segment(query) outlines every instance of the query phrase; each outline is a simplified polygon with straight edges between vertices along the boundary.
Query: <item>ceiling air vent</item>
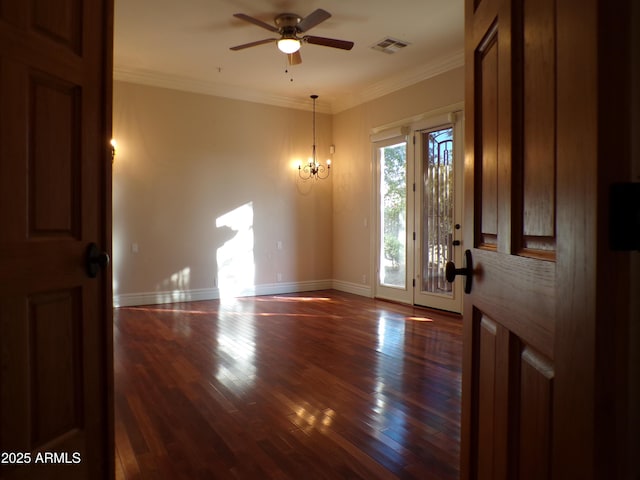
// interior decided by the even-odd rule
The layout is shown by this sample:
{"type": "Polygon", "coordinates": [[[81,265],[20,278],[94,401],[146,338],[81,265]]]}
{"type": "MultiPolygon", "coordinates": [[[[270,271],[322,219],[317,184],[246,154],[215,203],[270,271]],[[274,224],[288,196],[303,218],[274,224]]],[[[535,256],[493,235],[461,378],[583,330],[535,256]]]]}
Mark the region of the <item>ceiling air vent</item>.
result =
{"type": "Polygon", "coordinates": [[[399,40],[393,38],[387,37],[371,47],[374,50],[383,52],[388,54],[392,54],[405,47],[409,45],[409,42],[399,40]]]}

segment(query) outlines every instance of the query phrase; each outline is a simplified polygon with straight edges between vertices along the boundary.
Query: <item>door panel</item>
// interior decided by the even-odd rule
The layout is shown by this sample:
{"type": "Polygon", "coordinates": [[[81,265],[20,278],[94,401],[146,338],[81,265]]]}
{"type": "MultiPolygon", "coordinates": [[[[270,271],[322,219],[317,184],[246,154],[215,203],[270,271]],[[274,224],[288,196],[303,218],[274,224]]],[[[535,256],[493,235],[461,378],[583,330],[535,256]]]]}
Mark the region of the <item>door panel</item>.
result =
{"type": "Polygon", "coordinates": [[[551,470],[551,442],[554,369],[549,359],[532,348],[525,346],[520,349],[520,364],[518,369],[520,373],[520,408],[518,413],[519,421],[519,437],[524,441],[520,442],[517,457],[519,461],[517,478],[530,480],[550,478],[551,470]]]}
{"type": "Polygon", "coordinates": [[[478,373],[477,382],[474,386],[474,395],[477,399],[475,407],[474,418],[475,423],[473,443],[475,451],[474,466],[480,478],[492,478],[494,474],[493,470],[496,432],[495,415],[497,387],[496,383],[497,379],[498,339],[498,325],[476,309],[474,322],[475,344],[474,352],[475,362],[484,366],[478,373]]]}
{"type": "Polygon", "coordinates": [[[476,58],[478,73],[478,88],[480,92],[478,103],[480,118],[478,130],[481,136],[481,155],[477,173],[480,180],[480,188],[477,193],[476,201],[481,207],[479,214],[480,235],[478,240],[482,246],[495,246],[498,233],[498,109],[499,84],[498,79],[498,51],[497,30],[494,26],[486,35],[479,46],[476,58]]]}
{"type": "Polygon", "coordinates": [[[28,106],[30,114],[29,139],[28,180],[27,189],[29,193],[28,227],[30,238],[57,237],[65,236],[78,239],[81,213],[79,206],[78,197],[80,191],[79,158],[80,148],[77,132],[81,132],[79,122],[79,108],[82,104],[81,89],[77,86],[51,76],[36,73],[29,76],[28,106]]]}
{"type": "Polygon", "coordinates": [[[82,5],[81,0],[60,0],[54,3],[53,2],[39,1],[33,2],[32,16],[31,20],[33,28],[43,34],[48,36],[50,40],[59,44],[64,48],[75,53],[80,53],[82,45],[82,5]]]}
{"type": "Polygon", "coordinates": [[[555,248],[555,89],[554,81],[555,63],[555,0],[523,0],[524,13],[523,30],[524,39],[523,50],[523,127],[523,226],[520,247],[552,255],[555,248]]]}
{"type": "Polygon", "coordinates": [[[55,2],[36,0],[28,2],[0,1],[0,263],[0,451],[31,453],[29,464],[1,464],[1,478],[109,478],[113,472],[113,446],[111,401],[112,380],[111,275],[105,270],[95,280],[87,276],[85,264],[88,243],[95,242],[109,252],[111,232],[111,159],[108,143],[110,137],[112,4],[111,0],[70,0],[55,2]],[[58,453],[57,461],[38,462],[38,453],[58,453]]]}
{"type": "Polygon", "coordinates": [[[33,294],[27,300],[27,316],[26,320],[28,333],[29,369],[26,377],[32,379],[31,396],[24,400],[31,404],[31,442],[36,445],[46,445],[50,440],[82,428],[83,397],[82,390],[82,348],[80,335],[81,327],[81,307],[79,291],[73,288],[64,291],[33,294]]]}

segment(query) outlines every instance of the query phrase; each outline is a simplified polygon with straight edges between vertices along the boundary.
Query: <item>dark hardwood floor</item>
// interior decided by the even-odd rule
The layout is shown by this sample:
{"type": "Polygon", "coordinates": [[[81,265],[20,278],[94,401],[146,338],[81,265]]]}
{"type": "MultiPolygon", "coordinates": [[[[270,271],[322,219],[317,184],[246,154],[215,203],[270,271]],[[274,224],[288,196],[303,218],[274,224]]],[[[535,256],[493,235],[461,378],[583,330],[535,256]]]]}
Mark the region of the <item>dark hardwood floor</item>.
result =
{"type": "Polygon", "coordinates": [[[115,309],[115,386],[116,470],[118,479],[452,479],[458,479],[460,413],[461,317],[366,298],[331,290],[291,295],[240,298],[228,302],[212,301],[115,309]]]}

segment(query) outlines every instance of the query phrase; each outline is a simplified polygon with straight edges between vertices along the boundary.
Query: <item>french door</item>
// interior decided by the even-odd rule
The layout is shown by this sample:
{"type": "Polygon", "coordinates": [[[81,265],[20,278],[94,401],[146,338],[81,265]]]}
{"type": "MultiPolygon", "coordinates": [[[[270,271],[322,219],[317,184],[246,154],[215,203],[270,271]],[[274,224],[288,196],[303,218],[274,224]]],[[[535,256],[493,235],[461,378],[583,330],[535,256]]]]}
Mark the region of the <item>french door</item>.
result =
{"type": "Polygon", "coordinates": [[[451,115],[448,123],[417,131],[414,136],[415,140],[416,178],[415,207],[416,241],[414,303],[435,308],[457,312],[462,310],[462,287],[461,282],[448,283],[445,279],[445,269],[447,262],[461,263],[462,249],[462,228],[460,219],[462,214],[461,183],[462,168],[458,168],[461,137],[455,115],[451,115]]]}
{"type": "Polygon", "coordinates": [[[449,284],[445,278],[445,266],[448,261],[460,262],[462,249],[461,206],[461,168],[458,168],[461,136],[459,130],[459,122],[454,113],[435,117],[403,129],[404,135],[391,136],[374,142],[376,165],[377,244],[376,297],[458,312],[462,310],[462,295],[460,282],[449,284]]]}

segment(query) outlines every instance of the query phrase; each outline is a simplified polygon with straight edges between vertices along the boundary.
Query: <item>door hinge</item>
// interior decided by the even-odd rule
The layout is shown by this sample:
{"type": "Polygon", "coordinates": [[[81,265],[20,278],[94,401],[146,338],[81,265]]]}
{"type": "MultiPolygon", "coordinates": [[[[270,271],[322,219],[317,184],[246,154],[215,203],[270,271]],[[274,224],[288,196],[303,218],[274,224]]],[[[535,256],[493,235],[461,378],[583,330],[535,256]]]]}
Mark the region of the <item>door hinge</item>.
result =
{"type": "Polygon", "coordinates": [[[415,277],[412,282],[412,286],[415,287],[416,286],[415,277]]]}
{"type": "Polygon", "coordinates": [[[416,238],[416,232],[413,232],[413,239],[415,242],[416,238]]]}
{"type": "Polygon", "coordinates": [[[413,192],[417,191],[416,190],[416,185],[414,182],[412,188],[413,188],[413,192]]]}

